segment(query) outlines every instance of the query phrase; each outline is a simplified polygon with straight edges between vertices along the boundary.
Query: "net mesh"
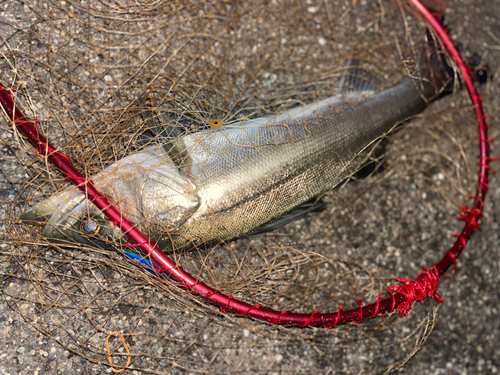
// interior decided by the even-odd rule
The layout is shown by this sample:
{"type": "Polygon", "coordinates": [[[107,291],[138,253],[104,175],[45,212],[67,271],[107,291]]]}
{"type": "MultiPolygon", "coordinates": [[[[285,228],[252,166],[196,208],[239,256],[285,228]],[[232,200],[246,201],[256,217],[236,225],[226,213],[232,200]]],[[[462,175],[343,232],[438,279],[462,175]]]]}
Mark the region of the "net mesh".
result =
{"type": "MultiPolygon", "coordinates": [[[[401,2],[326,2],[316,5],[305,2],[220,2],[188,4],[181,2],[52,2],[15,3],[5,10],[7,22],[0,24],[3,42],[0,72],[3,83],[15,88],[16,100],[29,118],[36,119],[39,130],[87,176],[93,176],[120,159],[163,141],[157,130],[166,122],[186,134],[226,125],[240,119],[267,116],[335,95],[341,75],[350,58],[355,57],[381,81],[381,90],[392,86],[406,76],[417,59],[425,29],[401,2]],[[149,121],[143,116],[148,110],[153,114],[149,121]]],[[[49,245],[37,226],[21,224],[17,218],[29,207],[69,185],[43,157],[33,158],[31,146],[4,122],[2,138],[11,162],[22,162],[24,174],[11,178],[7,164],[3,171],[15,192],[6,202],[5,234],[3,292],[7,304],[38,330],[90,362],[109,365],[109,352],[116,370],[131,360],[126,369],[152,373],[254,373],[383,372],[398,369],[425,342],[435,322],[437,309],[433,301],[416,304],[409,318],[379,316],[358,326],[339,326],[334,329],[277,327],[230,314],[222,314],[219,309],[124,258],[121,252],[98,247],[49,245]]],[[[307,313],[357,307],[357,296],[372,302],[396,277],[412,274],[441,256],[450,235],[446,227],[435,230],[435,225],[457,215],[474,182],[475,137],[472,113],[463,94],[442,100],[385,141],[384,152],[372,154],[373,165],[324,197],[328,208],[272,232],[188,252],[173,252],[171,258],[214,288],[241,300],[279,310],[307,313]]]]}

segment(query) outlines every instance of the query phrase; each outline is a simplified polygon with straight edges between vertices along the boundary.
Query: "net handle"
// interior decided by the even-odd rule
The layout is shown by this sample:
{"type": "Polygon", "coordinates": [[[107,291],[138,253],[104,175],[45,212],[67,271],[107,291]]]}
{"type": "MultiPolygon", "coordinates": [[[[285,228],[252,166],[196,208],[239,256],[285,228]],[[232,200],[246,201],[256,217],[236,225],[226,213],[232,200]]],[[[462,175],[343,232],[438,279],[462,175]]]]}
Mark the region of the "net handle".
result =
{"type": "Polygon", "coordinates": [[[489,164],[494,158],[489,157],[489,145],[491,141],[487,137],[487,127],[482,107],[482,101],[474,87],[469,69],[467,68],[446,32],[428,9],[418,0],[408,0],[429,23],[442,41],[461,72],[475,109],[478,123],[480,146],[479,181],[472,209],[464,208],[460,219],[466,223],[453,246],[438,264],[420,273],[415,280],[409,279],[396,279],[402,284],[387,287],[390,297],[382,300],[380,293],[376,303],[364,306],[360,296],[358,300],[359,308],[344,311],[342,305],[335,313],[320,313],[316,310],[311,314],[301,314],[264,308],[259,305],[252,305],[236,299],[231,295],[225,295],[193,277],[170,259],[157,247],[156,243],[148,238],[98,191],[91,180],[82,175],[65,155],[58,151],[43,137],[38,128],[36,120],[30,122],[15,105],[14,89],[5,87],[0,84],[0,104],[12,125],[34,145],[37,153],[42,155],[63,173],[65,177],[81,190],[95,206],[101,210],[107,219],[112,222],[152,260],[157,271],[167,273],[184,287],[220,307],[223,313],[229,311],[274,324],[294,325],[304,327],[309,325],[316,326],[333,327],[338,324],[353,322],[359,324],[362,320],[389,313],[396,309],[399,313],[407,315],[415,300],[422,300],[429,297],[441,300],[436,291],[440,278],[452,264],[456,264],[456,259],[463,251],[469,238],[475,231],[480,229],[478,222],[482,217],[484,199],[488,191],[488,180],[489,164]]]}

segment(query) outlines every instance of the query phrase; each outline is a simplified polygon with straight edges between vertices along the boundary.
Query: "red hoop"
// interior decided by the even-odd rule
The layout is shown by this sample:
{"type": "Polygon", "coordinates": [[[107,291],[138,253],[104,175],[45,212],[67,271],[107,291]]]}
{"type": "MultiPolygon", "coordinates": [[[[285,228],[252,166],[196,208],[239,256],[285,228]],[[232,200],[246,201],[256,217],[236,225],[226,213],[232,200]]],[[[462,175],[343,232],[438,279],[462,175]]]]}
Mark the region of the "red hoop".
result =
{"type": "Polygon", "coordinates": [[[415,300],[420,300],[429,297],[442,301],[436,290],[439,282],[439,278],[453,264],[464,249],[467,241],[476,230],[481,230],[478,222],[482,217],[483,202],[488,190],[489,163],[498,157],[489,157],[489,146],[492,140],[487,138],[487,126],[482,107],[482,101],[475,90],[471,77],[471,73],[465,65],[447,33],[424,5],[418,0],[408,0],[429,23],[441,39],[460,70],[475,108],[478,124],[480,145],[479,182],[472,209],[465,209],[460,219],[466,223],[453,246],[438,264],[419,275],[416,280],[397,278],[402,284],[388,287],[391,297],[381,300],[379,295],[376,303],[363,307],[361,297],[358,299],[359,309],[344,311],[341,306],[337,313],[320,314],[316,311],[312,314],[298,314],[285,311],[280,312],[245,303],[215,290],[193,277],[167,257],[158,249],[155,242],[151,241],[142,233],[115,207],[95,187],[93,182],[82,175],[72,164],[67,157],[58,151],[40,134],[36,121],[29,122],[15,105],[14,90],[0,86],[0,103],[11,122],[31,141],[38,153],[43,154],[69,179],[82,191],[87,195],[88,199],[104,213],[106,218],[114,223],[134,242],[148,255],[159,272],[168,272],[170,276],[185,287],[221,307],[224,313],[223,305],[229,311],[248,316],[271,323],[275,323],[302,326],[312,325],[330,328],[338,324],[351,322],[360,323],[364,317],[373,317],[390,313],[397,308],[399,313],[407,315],[415,300]]]}

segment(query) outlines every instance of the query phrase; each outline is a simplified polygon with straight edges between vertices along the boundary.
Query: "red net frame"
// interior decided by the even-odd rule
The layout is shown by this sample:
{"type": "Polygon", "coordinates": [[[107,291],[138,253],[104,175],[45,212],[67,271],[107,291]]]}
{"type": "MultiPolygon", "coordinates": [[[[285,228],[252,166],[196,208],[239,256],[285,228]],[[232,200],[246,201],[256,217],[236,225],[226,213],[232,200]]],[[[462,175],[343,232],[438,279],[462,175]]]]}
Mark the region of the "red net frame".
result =
{"type": "Polygon", "coordinates": [[[150,240],[142,233],[103,195],[96,188],[92,180],[86,178],[75,168],[67,157],[58,151],[40,134],[36,120],[29,121],[16,106],[12,88],[6,88],[0,84],[0,104],[9,120],[35,146],[36,152],[46,157],[76,186],[85,193],[89,200],[104,213],[105,217],[119,227],[129,240],[137,244],[132,247],[139,247],[153,262],[154,266],[158,272],[165,272],[187,289],[218,305],[223,313],[230,311],[240,315],[244,315],[273,324],[295,325],[300,327],[313,326],[333,327],[338,324],[351,322],[357,324],[366,319],[391,313],[395,310],[400,314],[407,316],[414,302],[430,297],[443,302],[437,291],[440,278],[453,264],[455,267],[453,279],[457,270],[457,259],[464,250],[471,235],[480,228],[479,223],[483,215],[484,199],[488,191],[488,177],[491,161],[499,158],[489,156],[489,146],[493,140],[488,138],[488,128],[482,106],[482,102],[473,84],[471,71],[467,68],[445,30],[428,9],[418,0],[408,0],[428,22],[446,47],[450,55],[460,70],[475,109],[478,126],[480,150],[479,159],[478,185],[471,208],[463,207],[459,220],[466,222],[461,232],[451,235],[457,239],[454,244],[439,263],[430,268],[423,268],[416,279],[396,278],[400,285],[391,285],[387,289],[391,297],[381,300],[382,292],[375,303],[363,306],[361,296],[358,300],[359,308],[344,311],[342,306],[334,313],[320,313],[317,309],[311,314],[300,314],[287,311],[277,311],[246,303],[212,288],[189,274],[159,250],[155,242],[150,240]]]}

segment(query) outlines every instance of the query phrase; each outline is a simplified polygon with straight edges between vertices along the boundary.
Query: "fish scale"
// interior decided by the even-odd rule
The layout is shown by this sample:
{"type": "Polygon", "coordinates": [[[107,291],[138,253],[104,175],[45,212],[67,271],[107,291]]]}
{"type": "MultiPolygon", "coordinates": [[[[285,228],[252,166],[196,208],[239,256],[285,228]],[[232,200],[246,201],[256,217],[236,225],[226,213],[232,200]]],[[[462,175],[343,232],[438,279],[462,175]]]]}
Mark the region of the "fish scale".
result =
{"type": "Polygon", "coordinates": [[[186,168],[197,188],[197,193],[200,198],[200,207],[184,225],[173,247],[181,248],[186,246],[186,238],[193,246],[236,238],[282,215],[297,206],[332,189],[352,174],[362,165],[373,142],[386,134],[397,124],[423,111],[427,105],[413,79],[408,78],[396,86],[375,95],[368,91],[361,91],[329,99],[294,113],[305,113],[298,116],[281,116],[275,119],[264,119],[251,120],[216,131],[210,130],[186,136],[184,140],[192,164],[186,168]],[[241,147],[247,139],[256,140],[256,146],[241,147]]]}

